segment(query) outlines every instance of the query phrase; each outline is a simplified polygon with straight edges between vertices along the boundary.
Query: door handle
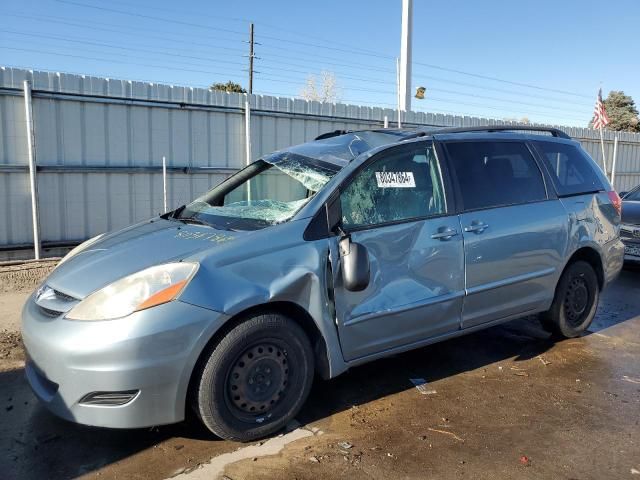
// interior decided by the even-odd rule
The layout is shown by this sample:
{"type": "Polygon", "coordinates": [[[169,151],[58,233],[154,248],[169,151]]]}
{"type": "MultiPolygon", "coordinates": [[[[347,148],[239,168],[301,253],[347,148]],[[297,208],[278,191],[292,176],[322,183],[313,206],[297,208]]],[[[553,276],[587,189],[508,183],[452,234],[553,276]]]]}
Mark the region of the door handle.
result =
{"type": "Polygon", "coordinates": [[[483,222],[481,222],[474,221],[471,225],[464,228],[464,232],[473,232],[478,234],[481,233],[489,227],[489,225],[483,222]]]}
{"type": "Polygon", "coordinates": [[[431,237],[433,239],[438,239],[442,241],[444,241],[448,240],[454,236],[458,235],[458,234],[457,230],[449,228],[444,228],[446,229],[441,229],[436,233],[432,234],[431,237]]]}

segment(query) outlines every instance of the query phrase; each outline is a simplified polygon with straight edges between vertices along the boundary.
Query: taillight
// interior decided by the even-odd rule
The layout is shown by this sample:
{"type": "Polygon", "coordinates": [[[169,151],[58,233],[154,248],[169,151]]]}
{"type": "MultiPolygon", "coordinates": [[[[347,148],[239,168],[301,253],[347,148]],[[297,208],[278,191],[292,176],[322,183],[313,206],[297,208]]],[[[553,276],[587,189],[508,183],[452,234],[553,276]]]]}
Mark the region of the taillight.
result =
{"type": "Polygon", "coordinates": [[[620,215],[621,215],[622,207],[622,201],[616,191],[609,191],[608,194],[610,200],[612,204],[618,213],[620,215]]]}

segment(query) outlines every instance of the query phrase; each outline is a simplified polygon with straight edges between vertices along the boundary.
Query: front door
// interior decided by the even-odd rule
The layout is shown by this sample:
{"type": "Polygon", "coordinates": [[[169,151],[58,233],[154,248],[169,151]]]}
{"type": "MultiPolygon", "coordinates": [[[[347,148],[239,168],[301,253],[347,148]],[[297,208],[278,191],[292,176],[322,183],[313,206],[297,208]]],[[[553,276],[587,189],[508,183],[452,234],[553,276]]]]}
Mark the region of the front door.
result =
{"type": "Polygon", "coordinates": [[[466,294],[462,316],[463,328],[547,308],[552,301],[567,245],[567,215],[560,201],[552,195],[548,197],[543,174],[526,144],[521,141],[467,141],[446,143],[446,148],[462,204],[460,222],[463,232],[466,275],[466,294]]]}
{"type": "Polygon", "coordinates": [[[373,157],[352,177],[351,181],[341,192],[342,228],[351,236],[351,240],[366,246],[370,263],[370,284],[363,291],[353,292],[344,288],[341,276],[337,237],[331,238],[331,249],[337,322],[343,353],[347,361],[399,347],[408,346],[422,340],[459,329],[464,289],[464,274],[462,237],[457,215],[449,215],[440,167],[431,144],[421,143],[392,148],[373,157]]]}

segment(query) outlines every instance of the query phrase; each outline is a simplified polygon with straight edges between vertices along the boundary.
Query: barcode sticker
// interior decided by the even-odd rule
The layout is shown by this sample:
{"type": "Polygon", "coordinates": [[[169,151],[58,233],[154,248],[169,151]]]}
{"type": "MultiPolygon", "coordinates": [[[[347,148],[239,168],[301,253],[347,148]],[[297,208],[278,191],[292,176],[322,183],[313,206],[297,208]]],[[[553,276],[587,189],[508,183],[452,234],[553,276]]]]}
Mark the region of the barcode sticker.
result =
{"type": "Polygon", "coordinates": [[[416,188],[413,172],[375,172],[376,176],[377,184],[379,188],[416,188]]]}

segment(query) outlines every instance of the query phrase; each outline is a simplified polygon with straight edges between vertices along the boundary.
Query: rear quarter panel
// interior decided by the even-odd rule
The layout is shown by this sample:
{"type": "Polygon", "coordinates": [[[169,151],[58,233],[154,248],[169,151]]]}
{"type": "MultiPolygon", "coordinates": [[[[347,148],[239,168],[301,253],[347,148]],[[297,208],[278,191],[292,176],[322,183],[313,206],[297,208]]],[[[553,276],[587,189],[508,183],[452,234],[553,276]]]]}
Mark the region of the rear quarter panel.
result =
{"type": "Polygon", "coordinates": [[[605,281],[607,283],[614,279],[622,268],[624,252],[624,247],[620,239],[620,217],[611,202],[606,192],[600,192],[562,198],[561,201],[568,213],[569,229],[569,239],[567,257],[567,261],[574,252],[583,247],[590,247],[598,251],[602,258],[605,281]]]}

